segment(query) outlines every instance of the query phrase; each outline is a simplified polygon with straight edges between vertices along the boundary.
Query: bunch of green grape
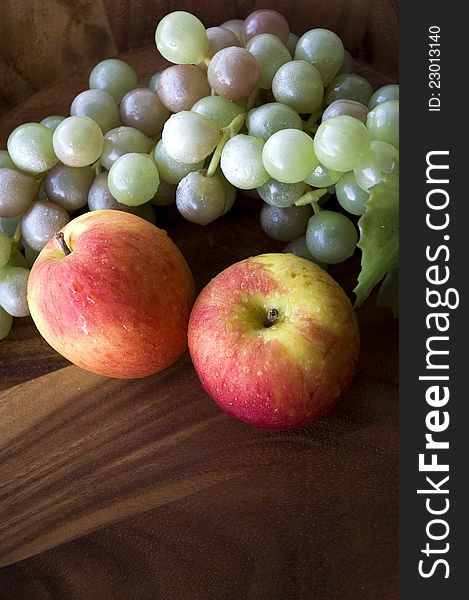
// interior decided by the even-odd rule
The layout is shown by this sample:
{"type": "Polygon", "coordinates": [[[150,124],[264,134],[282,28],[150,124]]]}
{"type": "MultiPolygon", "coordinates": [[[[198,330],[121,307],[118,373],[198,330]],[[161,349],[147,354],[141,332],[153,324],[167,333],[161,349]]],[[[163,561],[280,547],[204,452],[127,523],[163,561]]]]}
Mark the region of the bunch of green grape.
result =
{"type": "Polygon", "coordinates": [[[243,20],[233,20],[207,29],[194,15],[180,10],[166,15],[157,26],[155,36],[158,52],[173,65],[154,74],[146,87],[140,85],[133,69],[122,60],[107,59],[92,68],[88,88],[73,99],[69,116],[50,115],[38,123],[21,124],[9,136],[6,150],[0,150],[0,339],[9,333],[13,316],[27,316],[26,288],[29,269],[45,243],[79,211],[106,209],[131,211],[155,223],[154,207],[175,204],[181,216],[203,226],[225,215],[234,205],[238,189],[265,201],[260,212],[260,226],[273,239],[289,243],[284,249],[324,265],[339,263],[353,255],[358,239],[355,216],[364,214],[371,189],[386,177],[399,177],[399,85],[391,84],[374,91],[367,80],[353,72],[354,61],[334,32],[321,28],[309,30],[300,37],[291,32],[285,18],[275,10],[259,9],[243,20]],[[335,195],[340,210],[330,209],[327,204],[335,195]]]}

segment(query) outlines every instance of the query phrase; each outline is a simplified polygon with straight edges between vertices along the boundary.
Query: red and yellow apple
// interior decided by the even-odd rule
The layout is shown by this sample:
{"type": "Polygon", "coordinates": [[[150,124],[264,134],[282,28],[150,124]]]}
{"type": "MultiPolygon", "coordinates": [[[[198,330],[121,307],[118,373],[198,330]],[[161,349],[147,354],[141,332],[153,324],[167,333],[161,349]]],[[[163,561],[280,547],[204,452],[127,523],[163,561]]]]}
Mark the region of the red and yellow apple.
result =
{"type": "Polygon", "coordinates": [[[352,382],[357,366],[359,351],[359,333],[355,312],[346,294],[327,272],[308,260],[289,254],[272,253],[252,257],[234,264],[215,277],[202,291],[195,303],[189,320],[188,341],[191,358],[204,389],[225,412],[256,427],[283,429],[301,426],[319,417],[332,407],[352,382]]]}
{"type": "Polygon", "coordinates": [[[108,210],[99,210],[84,214],[70,221],[43,249],[34,263],[29,277],[27,297],[31,315],[39,331],[52,347],[69,360],[82,368],[102,375],[119,378],[140,378],[162,370],[174,363],[187,347],[187,325],[195,294],[193,277],[183,256],[165,232],[146,221],[130,213],[108,210]]]}

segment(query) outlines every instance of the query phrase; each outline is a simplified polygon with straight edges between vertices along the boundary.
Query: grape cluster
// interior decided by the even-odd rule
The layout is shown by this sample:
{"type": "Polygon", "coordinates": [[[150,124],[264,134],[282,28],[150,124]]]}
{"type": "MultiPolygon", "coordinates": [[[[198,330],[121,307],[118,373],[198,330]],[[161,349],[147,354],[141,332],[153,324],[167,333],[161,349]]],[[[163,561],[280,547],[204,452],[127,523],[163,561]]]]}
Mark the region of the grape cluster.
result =
{"type": "Polygon", "coordinates": [[[157,49],[172,65],[154,74],[147,87],[140,86],[134,70],[122,60],[107,59],[92,68],[88,88],[73,99],[68,117],[52,115],[37,123],[26,123],[16,128],[8,138],[7,150],[0,150],[0,340],[10,332],[12,317],[28,315],[26,289],[30,266],[49,239],[69,221],[77,211],[105,209],[128,210],[154,222],[153,206],[175,205],[182,217],[203,226],[228,213],[235,201],[237,189],[264,200],[260,215],[261,227],[271,238],[289,243],[285,249],[326,266],[349,258],[356,248],[358,233],[352,218],[364,214],[371,189],[386,177],[398,177],[399,151],[399,85],[387,85],[374,92],[369,82],[353,72],[354,61],[334,32],[318,27],[298,36],[291,32],[285,18],[274,10],[260,9],[243,20],[234,20],[207,29],[194,15],[180,10],[169,14],[158,23],[155,35],[157,49]],[[322,207],[335,194],[341,211],[322,207]]]}

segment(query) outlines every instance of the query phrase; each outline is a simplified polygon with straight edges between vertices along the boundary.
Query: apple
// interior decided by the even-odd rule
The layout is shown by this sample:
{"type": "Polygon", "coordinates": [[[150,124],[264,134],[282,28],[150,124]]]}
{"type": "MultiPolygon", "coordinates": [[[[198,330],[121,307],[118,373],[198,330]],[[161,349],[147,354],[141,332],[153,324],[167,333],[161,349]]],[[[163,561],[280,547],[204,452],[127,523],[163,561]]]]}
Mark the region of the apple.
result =
{"type": "Polygon", "coordinates": [[[233,264],[214,278],[200,293],[191,312],[188,331],[188,345],[192,361],[204,389],[225,412],[256,427],[282,429],[302,426],[318,418],[330,409],[351,384],[357,366],[359,351],[359,332],[355,312],[346,294],[327,272],[312,262],[292,254],[272,253],[252,257],[233,264]]]}
{"type": "Polygon", "coordinates": [[[46,244],[33,264],[28,283],[27,297],[31,315],[40,333],[53,348],[66,358],[80,367],[98,374],[118,378],[140,378],[160,371],[174,363],[187,347],[187,325],[195,294],[195,286],[191,272],[182,254],[164,231],[135,215],[121,211],[98,210],[83,214],[72,220],[46,244]]]}

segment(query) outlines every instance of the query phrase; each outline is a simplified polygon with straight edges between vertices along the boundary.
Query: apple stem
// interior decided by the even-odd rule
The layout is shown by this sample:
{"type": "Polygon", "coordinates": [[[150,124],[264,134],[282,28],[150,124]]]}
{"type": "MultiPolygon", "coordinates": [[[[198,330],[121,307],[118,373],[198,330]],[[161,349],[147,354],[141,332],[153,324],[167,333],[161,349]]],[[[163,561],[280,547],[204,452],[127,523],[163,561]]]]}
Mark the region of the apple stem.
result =
{"type": "Polygon", "coordinates": [[[65,256],[71,254],[71,250],[68,246],[65,241],[63,232],[59,231],[61,232],[56,233],[54,237],[55,240],[60,248],[63,252],[65,256]]]}
{"type": "Polygon", "coordinates": [[[277,309],[270,309],[267,314],[263,324],[267,328],[272,326],[277,321],[279,314],[277,309]]]}

